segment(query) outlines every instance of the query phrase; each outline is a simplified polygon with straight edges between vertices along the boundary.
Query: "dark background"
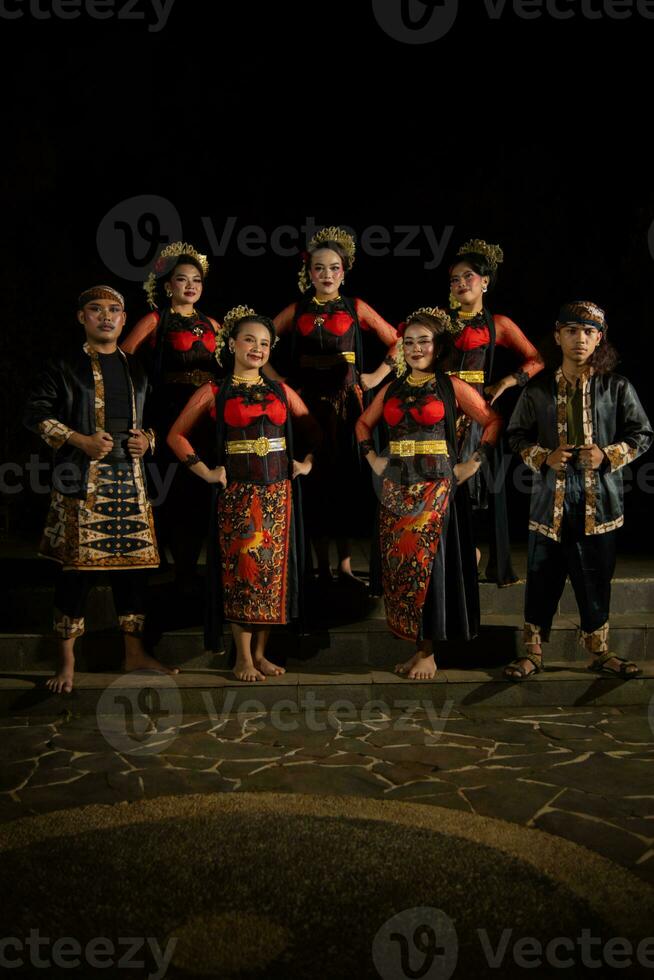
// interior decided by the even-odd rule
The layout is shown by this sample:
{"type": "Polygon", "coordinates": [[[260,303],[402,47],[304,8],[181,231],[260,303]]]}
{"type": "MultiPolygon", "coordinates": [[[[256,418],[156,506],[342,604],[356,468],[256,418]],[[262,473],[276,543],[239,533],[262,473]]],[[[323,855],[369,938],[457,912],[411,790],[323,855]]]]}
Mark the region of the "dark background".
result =
{"type": "MultiPolygon", "coordinates": [[[[501,18],[492,20],[479,0],[460,0],[457,21],[446,36],[429,44],[402,44],[382,31],[369,0],[311,5],[240,4],[175,0],[168,23],[159,33],[148,32],[147,21],[38,19],[15,0],[23,18],[1,19],[3,100],[2,230],[3,328],[1,336],[2,459],[23,463],[39,444],[20,427],[24,391],[45,357],[82,338],[73,313],[80,289],[104,280],[126,293],[129,327],[148,309],[137,279],[127,280],[112,268],[115,244],[97,244],[98,227],[109,210],[137,195],[160,195],[174,205],[185,239],[209,254],[211,268],[201,308],[219,319],[238,302],[273,315],[296,298],[297,258],[276,255],[246,256],[237,248],[236,233],[247,224],[261,226],[268,234],[281,224],[347,224],[360,235],[369,225],[383,226],[398,246],[401,225],[430,225],[438,236],[453,226],[445,261],[429,271],[430,251],[422,235],[410,244],[420,255],[376,257],[359,252],[347,286],[395,324],[418,305],[447,304],[447,258],[471,236],[502,244],[506,256],[490,308],[511,316],[536,343],[550,330],[562,299],[588,297],[606,308],[611,338],[622,354],[619,369],[633,381],[650,416],[654,412],[650,384],[653,258],[647,238],[654,216],[649,142],[651,81],[648,75],[654,20],[587,18],[576,0],[558,5],[575,13],[571,20],[519,18],[508,3],[501,18]],[[201,217],[210,218],[219,234],[230,216],[238,220],[225,257],[213,257],[201,217]]],[[[3,498],[4,541],[36,538],[46,500],[26,491],[3,498]]],[[[624,547],[647,549],[650,494],[628,493],[624,547]]],[[[515,537],[526,538],[526,501],[516,498],[511,505],[515,537]]]]}

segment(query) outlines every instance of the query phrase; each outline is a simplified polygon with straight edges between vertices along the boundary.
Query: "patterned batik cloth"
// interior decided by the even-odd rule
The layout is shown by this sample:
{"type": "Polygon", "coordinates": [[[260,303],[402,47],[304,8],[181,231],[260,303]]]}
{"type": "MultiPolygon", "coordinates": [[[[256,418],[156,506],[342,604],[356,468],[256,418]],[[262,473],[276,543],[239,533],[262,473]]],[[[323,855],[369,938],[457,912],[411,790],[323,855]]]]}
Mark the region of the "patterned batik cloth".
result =
{"type": "Polygon", "coordinates": [[[140,461],[127,460],[119,463],[91,462],[87,492],[84,498],[68,497],[57,491],[53,491],[39,554],[60,561],[65,569],[87,570],[140,568],[157,568],[159,561],[151,508],[146,494],[140,461]]]}
{"type": "Polygon", "coordinates": [[[220,497],[218,507],[218,533],[225,618],[234,622],[271,625],[287,623],[288,619],[288,570],[292,499],[290,482],[285,480],[267,485],[231,482],[220,497]]]}
{"type": "Polygon", "coordinates": [[[449,480],[445,480],[401,486],[389,480],[383,481],[380,515],[380,537],[383,591],[388,624],[393,633],[404,639],[415,641],[422,637],[422,614],[449,499],[449,480]]]}

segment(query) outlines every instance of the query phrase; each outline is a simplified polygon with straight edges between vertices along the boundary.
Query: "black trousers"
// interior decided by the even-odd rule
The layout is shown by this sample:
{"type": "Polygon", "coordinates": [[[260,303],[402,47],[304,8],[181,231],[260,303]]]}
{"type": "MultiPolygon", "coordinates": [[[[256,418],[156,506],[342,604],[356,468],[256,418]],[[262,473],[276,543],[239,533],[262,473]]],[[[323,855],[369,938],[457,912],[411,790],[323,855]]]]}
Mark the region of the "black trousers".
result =
{"type": "Polygon", "coordinates": [[[585,498],[583,484],[583,473],[570,467],[566,475],[566,492],[562,522],[561,541],[557,542],[537,532],[529,532],[527,576],[525,599],[525,641],[534,643],[548,640],[552,621],[569,575],[580,615],[581,639],[589,652],[598,653],[608,648],[608,627],[611,587],[616,557],[616,531],[595,535],[584,534],[584,514],[585,498]]]}
{"type": "Polygon", "coordinates": [[[56,634],[63,639],[73,638],[84,634],[84,613],[89,593],[94,585],[107,583],[111,586],[115,605],[121,631],[138,635],[142,634],[145,615],[145,607],[147,576],[147,569],[122,569],[103,572],[71,571],[61,571],[55,587],[54,614],[54,629],[56,634]]]}

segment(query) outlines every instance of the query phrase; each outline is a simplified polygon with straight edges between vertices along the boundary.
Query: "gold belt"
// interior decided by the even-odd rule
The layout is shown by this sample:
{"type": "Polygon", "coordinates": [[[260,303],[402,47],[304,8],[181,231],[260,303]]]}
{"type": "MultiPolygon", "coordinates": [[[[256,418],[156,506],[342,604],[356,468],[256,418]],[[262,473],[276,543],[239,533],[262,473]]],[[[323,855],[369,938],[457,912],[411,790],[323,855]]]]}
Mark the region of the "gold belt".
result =
{"type": "Polygon", "coordinates": [[[447,371],[446,373],[457,377],[461,380],[471,384],[483,384],[485,380],[485,376],[484,371],[467,371],[463,370],[461,371],[447,371]]]}
{"type": "Polygon", "coordinates": [[[356,364],[356,356],[354,351],[343,351],[331,354],[313,355],[301,355],[300,360],[300,366],[319,369],[327,369],[335,366],[345,361],[350,364],[356,364]]]}
{"type": "Polygon", "coordinates": [[[410,457],[416,455],[448,455],[447,445],[445,440],[426,440],[422,441],[410,440],[402,440],[398,441],[389,441],[390,455],[404,457],[410,457]]]}
{"type": "Polygon", "coordinates": [[[262,457],[271,452],[276,452],[285,450],[286,446],[286,441],[284,437],[276,438],[268,438],[263,436],[252,440],[235,440],[227,441],[226,446],[227,455],[248,453],[252,452],[262,457]]]}
{"type": "Polygon", "coordinates": [[[214,381],[214,376],[211,372],[195,369],[191,371],[164,373],[163,378],[164,383],[180,383],[191,384],[197,387],[209,381],[214,381]]]}

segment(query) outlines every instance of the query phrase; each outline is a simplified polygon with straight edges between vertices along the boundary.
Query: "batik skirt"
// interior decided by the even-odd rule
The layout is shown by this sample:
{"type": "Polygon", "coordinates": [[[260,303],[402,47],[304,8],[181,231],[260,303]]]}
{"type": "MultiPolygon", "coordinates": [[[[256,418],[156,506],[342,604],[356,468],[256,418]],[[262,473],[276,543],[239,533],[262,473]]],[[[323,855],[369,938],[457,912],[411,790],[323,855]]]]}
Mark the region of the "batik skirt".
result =
{"type": "Polygon", "coordinates": [[[477,637],[480,621],[479,587],[473,537],[472,514],[466,483],[450,488],[447,502],[443,486],[448,480],[430,482],[403,488],[388,480],[383,480],[377,519],[380,531],[375,535],[371,565],[385,599],[389,626],[400,637],[414,641],[418,639],[469,641],[477,637]],[[401,562],[402,553],[412,549],[414,542],[421,546],[421,554],[401,562]],[[430,523],[429,505],[435,506],[440,516],[430,523]],[[402,537],[414,522],[417,536],[402,537]]]}
{"type": "Polygon", "coordinates": [[[266,485],[250,483],[232,482],[218,498],[217,527],[219,558],[223,599],[224,618],[233,622],[267,625],[283,624],[289,622],[289,558],[292,545],[292,497],[290,480],[285,480],[266,485]]]}

